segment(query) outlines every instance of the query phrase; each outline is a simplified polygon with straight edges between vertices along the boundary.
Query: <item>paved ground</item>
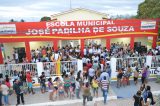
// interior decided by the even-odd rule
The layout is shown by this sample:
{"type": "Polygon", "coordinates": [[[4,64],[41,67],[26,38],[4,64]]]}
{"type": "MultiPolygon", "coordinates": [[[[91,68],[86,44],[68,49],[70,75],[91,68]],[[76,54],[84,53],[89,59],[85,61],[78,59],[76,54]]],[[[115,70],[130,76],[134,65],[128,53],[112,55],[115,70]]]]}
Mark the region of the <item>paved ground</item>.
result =
{"type": "MultiPolygon", "coordinates": [[[[108,98],[110,99],[117,98],[118,96],[118,100],[109,100],[107,106],[133,106],[133,101],[132,97],[136,92],[139,88],[140,87],[140,83],[136,86],[135,86],[132,81],[130,86],[129,86],[118,88],[116,88],[116,82],[112,82],[111,85],[109,92],[108,98]],[[122,99],[119,99],[120,98],[122,99]]],[[[30,106],[40,106],[41,105],[32,105],[30,104],[43,103],[45,104],[41,106],[82,106],[82,99],[79,100],[74,98],[70,99],[71,98],[65,98],[64,100],[60,100],[58,99],[53,102],[53,101],[48,100],[48,92],[44,94],[40,94],[42,93],[38,90],[40,89],[36,89],[36,94],[34,95],[31,94],[25,95],[25,101],[26,105],[28,104],[30,106]],[[49,105],[50,104],[52,105],[49,105]]],[[[99,98],[94,98],[94,101],[92,102],[89,102],[87,106],[103,106],[103,101],[102,103],[103,98],[102,97],[102,93],[100,89],[99,88],[100,95],[99,93],[99,98]],[[96,102],[95,104],[94,102],[95,100],[96,102]]],[[[159,91],[160,89],[160,84],[155,83],[155,81],[151,81],[147,84],[150,85],[153,92],[154,91],[159,91]]],[[[16,96],[15,94],[10,97],[9,96],[10,102],[13,105],[17,104],[16,103],[16,96]]]]}

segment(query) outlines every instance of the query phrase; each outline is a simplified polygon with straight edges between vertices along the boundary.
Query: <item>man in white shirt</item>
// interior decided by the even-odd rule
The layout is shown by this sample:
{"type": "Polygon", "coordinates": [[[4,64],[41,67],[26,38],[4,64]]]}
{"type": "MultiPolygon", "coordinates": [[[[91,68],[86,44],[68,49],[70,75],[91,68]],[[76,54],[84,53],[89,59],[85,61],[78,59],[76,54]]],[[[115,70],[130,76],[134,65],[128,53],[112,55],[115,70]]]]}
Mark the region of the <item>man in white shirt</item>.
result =
{"type": "Polygon", "coordinates": [[[84,56],[88,55],[87,54],[87,51],[86,46],[83,51],[84,52],[84,56]]]}
{"type": "Polygon", "coordinates": [[[89,54],[93,54],[93,50],[90,46],[89,49],[89,54]]]}
{"type": "Polygon", "coordinates": [[[89,74],[89,78],[91,84],[93,78],[95,75],[95,71],[93,67],[89,68],[89,72],[88,70],[89,74]]]}
{"type": "Polygon", "coordinates": [[[35,51],[37,55],[41,52],[37,49],[36,51],[35,51]]]}
{"type": "Polygon", "coordinates": [[[109,78],[110,80],[109,75],[106,71],[103,71],[100,76],[100,80],[103,80],[104,76],[106,76],[106,79],[109,84],[109,78]]]}
{"type": "Polygon", "coordinates": [[[80,79],[76,78],[75,87],[76,85],[76,95],[77,99],[80,99],[79,95],[80,91],[80,85],[79,80],[80,79]]]}
{"type": "Polygon", "coordinates": [[[56,52],[52,55],[54,55],[54,60],[57,61],[59,57],[59,53],[57,52],[56,52]]]}
{"type": "Polygon", "coordinates": [[[15,52],[15,62],[17,65],[18,62],[18,58],[19,60],[18,55],[18,54],[19,53],[15,52]]]}
{"type": "Polygon", "coordinates": [[[97,54],[101,54],[101,49],[99,47],[97,52],[99,53],[97,54]]]}
{"type": "Polygon", "coordinates": [[[87,63],[86,58],[87,57],[83,57],[82,60],[83,63],[87,63]]]}

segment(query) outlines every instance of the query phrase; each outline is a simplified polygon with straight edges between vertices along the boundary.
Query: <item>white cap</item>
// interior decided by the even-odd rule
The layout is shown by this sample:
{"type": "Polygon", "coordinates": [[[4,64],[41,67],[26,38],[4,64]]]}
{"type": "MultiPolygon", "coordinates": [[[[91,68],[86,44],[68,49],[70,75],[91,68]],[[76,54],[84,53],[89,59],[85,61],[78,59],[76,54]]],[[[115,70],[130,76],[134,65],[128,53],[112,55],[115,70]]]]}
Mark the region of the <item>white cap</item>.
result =
{"type": "Polygon", "coordinates": [[[30,72],[30,70],[26,70],[26,72],[30,72]]]}

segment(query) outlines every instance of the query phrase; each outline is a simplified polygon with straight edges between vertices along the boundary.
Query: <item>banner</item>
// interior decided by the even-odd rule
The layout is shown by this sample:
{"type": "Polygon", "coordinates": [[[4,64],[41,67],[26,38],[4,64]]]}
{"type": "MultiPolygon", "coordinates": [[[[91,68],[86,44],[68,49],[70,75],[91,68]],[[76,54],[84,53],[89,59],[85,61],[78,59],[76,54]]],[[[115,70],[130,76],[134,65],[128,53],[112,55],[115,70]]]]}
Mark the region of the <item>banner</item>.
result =
{"type": "Polygon", "coordinates": [[[156,26],[156,22],[155,20],[151,21],[145,21],[136,19],[133,19],[129,20],[96,20],[76,21],[61,21],[41,22],[25,22],[5,23],[0,23],[0,35],[4,35],[21,36],[46,36],[65,37],[82,37],[86,36],[90,37],[95,36],[103,37],[103,35],[112,34],[116,34],[134,32],[148,32],[157,33],[158,31],[157,27],[156,26]]]}
{"type": "Polygon", "coordinates": [[[4,34],[2,35],[7,34],[16,34],[16,25],[14,24],[0,24],[0,35],[1,35],[4,34]]]}
{"type": "Polygon", "coordinates": [[[141,24],[141,29],[144,30],[152,29],[156,29],[156,21],[142,21],[141,24]]]}

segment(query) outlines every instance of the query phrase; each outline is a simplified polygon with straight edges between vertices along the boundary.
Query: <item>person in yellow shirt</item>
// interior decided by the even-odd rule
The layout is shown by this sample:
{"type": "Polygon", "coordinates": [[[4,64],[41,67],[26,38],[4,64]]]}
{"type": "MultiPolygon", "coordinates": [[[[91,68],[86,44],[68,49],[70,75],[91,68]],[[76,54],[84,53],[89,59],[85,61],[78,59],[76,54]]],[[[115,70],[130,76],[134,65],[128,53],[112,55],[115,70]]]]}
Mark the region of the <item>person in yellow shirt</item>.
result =
{"type": "Polygon", "coordinates": [[[96,76],[95,75],[92,81],[92,85],[94,97],[95,97],[95,93],[97,98],[98,96],[98,89],[99,85],[98,87],[98,81],[96,76]]]}

